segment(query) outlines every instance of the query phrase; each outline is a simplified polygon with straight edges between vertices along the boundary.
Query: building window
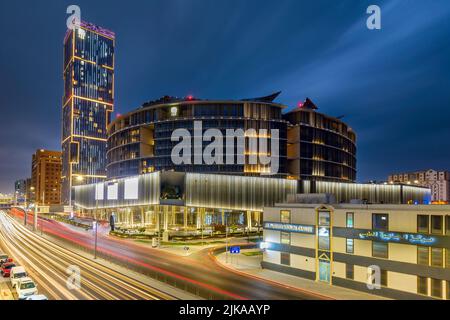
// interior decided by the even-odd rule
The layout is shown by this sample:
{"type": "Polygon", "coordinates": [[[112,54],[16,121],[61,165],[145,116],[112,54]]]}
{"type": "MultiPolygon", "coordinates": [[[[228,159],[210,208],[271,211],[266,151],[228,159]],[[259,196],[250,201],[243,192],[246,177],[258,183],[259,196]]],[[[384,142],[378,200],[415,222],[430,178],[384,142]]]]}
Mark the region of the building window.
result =
{"type": "Polygon", "coordinates": [[[318,233],[319,237],[318,238],[319,249],[321,250],[325,250],[329,251],[330,249],[330,241],[329,232],[330,232],[329,228],[324,227],[320,227],[318,233]]]}
{"type": "Polygon", "coordinates": [[[429,266],[429,248],[427,247],[418,246],[417,249],[417,264],[429,266]]]}
{"type": "Polygon", "coordinates": [[[442,280],[435,279],[431,279],[431,296],[438,298],[442,298],[442,280]]]}
{"type": "Polygon", "coordinates": [[[322,211],[320,211],[319,214],[319,225],[322,226],[329,226],[330,224],[330,212],[322,211]]]}
{"type": "Polygon", "coordinates": [[[283,244],[290,245],[291,241],[291,234],[287,232],[281,232],[281,243],[283,244]]]}
{"type": "Polygon", "coordinates": [[[281,223],[289,223],[291,222],[291,218],[290,216],[291,212],[290,211],[282,210],[284,211],[280,211],[280,219],[281,223]]]}
{"type": "Polygon", "coordinates": [[[420,233],[429,233],[429,216],[427,215],[418,215],[417,218],[417,232],[420,233]]]}
{"type": "Polygon", "coordinates": [[[428,278],[419,276],[417,278],[417,293],[420,294],[424,295],[428,295],[428,278]]]}
{"type": "Polygon", "coordinates": [[[372,229],[377,230],[384,231],[388,231],[389,227],[389,223],[388,214],[373,214],[372,218],[373,220],[373,224],[372,229]]]}
{"type": "Polygon", "coordinates": [[[446,253],[446,268],[450,268],[450,249],[445,249],[446,253]]]}
{"type": "Polygon", "coordinates": [[[372,255],[373,257],[382,258],[388,259],[388,244],[386,243],[373,241],[372,244],[372,255]]]}
{"type": "Polygon", "coordinates": [[[381,274],[380,275],[381,286],[387,287],[388,285],[388,272],[385,270],[380,270],[381,274]]]}
{"type": "Polygon", "coordinates": [[[446,235],[450,235],[450,216],[446,216],[446,235]]]}
{"type": "Polygon", "coordinates": [[[354,265],[352,264],[346,264],[346,278],[349,279],[354,280],[354,265]]]}
{"type": "Polygon", "coordinates": [[[280,262],[283,266],[284,265],[290,266],[290,253],[282,252],[281,252],[280,257],[280,262]]]}
{"type": "Polygon", "coordinates": [[[347,213],[346,216],[346,227],[349,228],[353,228],[354,226],[354,213],[347,213]]]}
{"type": "Polygon", "coordinates": [[[443,216],[431,216],[431,233],[436,234],[442,234],[443,232],[443,216]]]}
{"type": "Polygon", "coordinates": [[[353,254],[354,252],[354,239],[346,239],[346,253],[350,253],[353,254]]]}
{"type": "Polygon", "coordinates": [[[431,251],[431,265],[437,267],[443,267],[443,249],[441,248],[432,248],[431,251]]]}

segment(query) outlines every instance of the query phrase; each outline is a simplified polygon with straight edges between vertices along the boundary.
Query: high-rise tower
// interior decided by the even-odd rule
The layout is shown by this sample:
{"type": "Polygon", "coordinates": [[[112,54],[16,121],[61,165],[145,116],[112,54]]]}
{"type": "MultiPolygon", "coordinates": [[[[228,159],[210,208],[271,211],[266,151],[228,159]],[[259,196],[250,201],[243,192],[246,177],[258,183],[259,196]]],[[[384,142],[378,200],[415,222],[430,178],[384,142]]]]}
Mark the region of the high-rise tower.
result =
{"type": "Polygon", "coordinates": [[[62,117],[62,150],[63,154],[62,175],[62,203],[71,204],[71,187],[77,185],[98,182],[106,178],[106,157],[107,127],[110,121],[114,106],[114,58],[115,34],[110,31],[86,22],[81,22],[80,27],[67,31],[64,41],[64,89],[62,117]]]}

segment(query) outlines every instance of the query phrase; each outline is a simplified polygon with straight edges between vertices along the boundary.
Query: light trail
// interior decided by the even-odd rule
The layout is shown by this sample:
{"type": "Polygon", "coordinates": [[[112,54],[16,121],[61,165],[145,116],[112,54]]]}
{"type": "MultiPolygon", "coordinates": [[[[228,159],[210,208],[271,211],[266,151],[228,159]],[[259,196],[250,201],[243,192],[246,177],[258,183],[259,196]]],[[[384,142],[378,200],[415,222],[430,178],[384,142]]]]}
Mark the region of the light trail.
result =
{"type": "Polygon", "coordinates": [[[31,231],[1,211],[0,216],[0,240],[3,246],[12,256],[16,261],[25,266],[30,275],[49,296],[54,299],[66,299],[70,300],[79,299],[89,300],[93,299],[130,300],[143,299],[147,300],[164,299],[174,299],[172,297],[118,272],[77,254],[42,237],[31,231]],[[66,281],[69,276],[66,272],[67,268],[73,265],[78,266],[81,271],[81,288],[77,290],[69,290],[66,286],[66,281]]]}

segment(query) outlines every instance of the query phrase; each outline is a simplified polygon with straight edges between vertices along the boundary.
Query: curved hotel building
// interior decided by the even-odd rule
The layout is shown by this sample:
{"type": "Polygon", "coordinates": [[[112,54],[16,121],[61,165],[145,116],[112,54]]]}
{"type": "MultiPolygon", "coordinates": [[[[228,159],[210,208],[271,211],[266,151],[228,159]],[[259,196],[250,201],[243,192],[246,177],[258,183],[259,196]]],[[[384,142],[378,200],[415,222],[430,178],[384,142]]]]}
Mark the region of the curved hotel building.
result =
{"type": "Polygon", "coordinates": [[[406,203],[406,201],[426,202],[427,193],[418,188],[406,194],[404,189],[397,186],[361,186],[354,183],[356,179],[356,135],[343,121],[317,112],[317,107],[308,99],[290,112],[282,113],[287,106],[274,102],[278,93],[266,97],[237,100],[201,100],[191,96],[184,98],[164,97],[156,101],[146,103],[139,108],[115,119],[108,127],[107,152],[107,180],[101,183],[74,187],[74,203],[84,214],[107,220],[114,213],[116,225],[126,228],[139,226],[151,230],[165,230],[175,234],[196,232],[200,229],[220,230],[226,225],[242,230],[256,230],[262,225],[262,208],[286,201],[289,195],[339,189],[339,201],[349,201],[359,196],[374,202],[406,203]],[[231,150],[228,143],[213,151],[228,159],[223,162],[208,163],[194,160],[198,154],[203,161],[206,152],[213,139],[204,139],[210,129],[227,138],[229,131],[243,131],[241,143],[234,144],[240,138],[232,137],[231,150]],[[172,139],[172,135],[179,128],[194,138],[203,137],[187,158],[190,160],[175,165],[171,156],[179,141],[172,139]],[[348,186],[357,185],[357,189],[348,186]]]}
{"type": "MultiPolygon", "coordinates": [[[[249,165],[251,153],[250,143],[251,135],[247,129],[254,129],[256,135],[265,128],[269,134],[267,145],[271,145],[272,139],[276,139],[279,146],[279,163],[278,176],[288,176],[286,165],[287,161],[286,155],[287,121],[282,118],[282,110],[286,107],[272,101],[276,95],[256,99],[239,101],[207,100],[200,100],[190,97],[182,99],[170,97],[164,97],[159,100],[146,103],[140,108],[120,117],[111,123],[109,130],[107,162],[107,170],[108,178],[117,178],[157,171],[198,172],[206,173],[257,176],[268,171],[268,166],[260,163],[249,165]],[[237,164],[236,156],[232,164],[218,164],[208,165],[203,163],[175,165],[171,159],[171,152],[178,142],[170,141],[173,131],[180,128],[187,129],[193,137],[195,121],[202,123],[202,133],[209,129],[218,129],[225,136],[227,130],[237,130],[241,129],[246,132],[245,151],[245,164],[237,164]],[[270,137],[271,129],[277,129],[279,133],[278,138],[270,137]]],[[[202,152],[209,143],[203,142],[202,152]]],[[[224,146],[223,154],[227,153],[224,146]]],[[[238,153],[235,147],[234,155],[238,153]]]]}

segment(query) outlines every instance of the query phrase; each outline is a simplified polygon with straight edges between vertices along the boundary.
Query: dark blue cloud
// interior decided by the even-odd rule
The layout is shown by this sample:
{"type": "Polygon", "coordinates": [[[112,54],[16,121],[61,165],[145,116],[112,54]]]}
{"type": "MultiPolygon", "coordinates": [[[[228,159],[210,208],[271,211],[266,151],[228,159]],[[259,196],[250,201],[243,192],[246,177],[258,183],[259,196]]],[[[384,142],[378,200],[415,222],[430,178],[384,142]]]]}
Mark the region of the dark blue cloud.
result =
{"type": "MultiPolygon", "coordinates": [[[[360,180],[383,179],[390,171],[429,168],[449,168],[450,146],[449,106],[450,102],[450,4],[447,0],[421,1],[322,1],[190,0],[129,1],[123,2],[101,1],[76,1],[82,10],[82,18],[114,30],[117,35],[116,80],[116,110],[121,113],[131,110],[143,102],[165,94],[180,95],[192,94],[206,98],[238,98],[263,95],[279,90],[284,90],[279,102],[292,106],[307,96],[317,103],[321,111],[336,116],[342,115],[358,134],[358,174],[360,180]],[[382,10],[382,31],[369,31],[366,27],[366,7],[371,4],[379,4],[382,10]]],[[[45,1],[11,1],[1,5],[0,24],[2,32],[0,51],[0,134],[0,191],[11,190],[14,179],[30,176],[31,154],[38,148],[60,149],[60,128],[62,85],[62,43],[65,31],[66,8],[72,1],[49,0],[45,1]]]]}

